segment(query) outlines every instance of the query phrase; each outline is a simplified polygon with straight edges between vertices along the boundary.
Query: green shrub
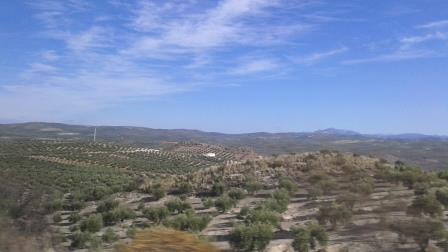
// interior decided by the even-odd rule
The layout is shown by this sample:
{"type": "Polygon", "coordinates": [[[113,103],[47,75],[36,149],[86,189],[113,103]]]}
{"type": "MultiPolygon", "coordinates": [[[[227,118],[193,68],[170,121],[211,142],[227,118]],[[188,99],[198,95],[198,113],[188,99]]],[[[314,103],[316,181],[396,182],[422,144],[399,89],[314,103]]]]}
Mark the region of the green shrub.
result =
{"type": "Polygon", "coordinates": [[[243,219],[249,214],[250,208],[246,206],[245,206],[241,208],[239,213],[238,214],[237,218],[242,219],[243,219]]]}
{"type": "Polygon", "coordinates": [[[164,223],[165,226],[173,228],[178,230],[187,231],[197,232],[201,231],[206,228],[211,219],[211,217],[207,215],[202,216],[198,216],[193,213],[192,211],[188,211],[188,212],[184,214],[180,214],[165,220],[164,223]]]}
{"type": "Polygon", "coordinates": [[[101,213],[113,210],[114,209],[119,206],[119,202],[111,199],[110,199],[103,201],[99,203],[96,210],[97,210],[97,212],[101,213]]]}
{"type": "Polygon", "coordinates": [[[254,210],[249,210],[245,219],[247,223],[262,223],[269,224],[273,226],[278,226],[279,220],[280,222],[280,217],[278,213],[276,212],[264,209],[252,209],[254,210]]]}
{"type": "Polygon", "coordinates": [[[72,224],[76,223],[81,220],[81,216],[77,213],[72,213],[68,218],[68,219],[72,224]]]}
{"type": "Polygon", "coordinates": [[[294,195],[298,190],[298,187],[296,183],[291,179],[287,177],[281,177],[279,180],[279,188],[284,189],[288,191],[290,195],[294,195]]]}
{"type": "Polygon", "coordinates": [[[204,208],[206,208],[207,209],[212,207],[213,205],[214,207],[214,201],[210,198],[202,198],[201,200],[203,204],[204,208]]]}
{"type": "Polygon", "coordinates": [[[113,193],[113,192],[110,188],[103,186],[95,186],[95,187],[87,189],[86,190],[85,194],[87,195],[87,200],[100,200],[105,197],[113,193]]]}
{"type": "Polygon", "coordinates": [[[224,183],[220,182],[215,183],[212,187],[212,190],[211,191],[212,195],[217,196],[221,196],[225,191],[225,187],[224,183]]]}
{"type": "Polygon", "coordinates": [[[254,180],[254,179],[250,179],[246,181],[245,188],[250,194],[253,194],[258,191],[262,189],[263,187],[263,185],[259,182],[254,180]]]}
{"type": "Polygon", "coordinates": [[[417,196],[409,207],[407,212],[412,215],[416,215],[421,216],[419,215],[425,214],[429,215],[433,217],[441,216],[443,212],[443,205],[439,202],[434,194],[428,194],[430,195],[425,195],[417,196]]]}
{"type": "Polygon", "coordinates": [[[169,215],[169,211],[167,207],[163,206],[164,207],[155,207],[147,208],[143,210],[143,215],[151,221],[156,222],[154,223],[159,223],[166,219],[169,215]]]}
{"type": "Polygon", "coordinates": [[[103,218],[101,214],[92,214],[86,219],[82,221],[80,227],[81,231],[88,231],[94,233],[99,231],[103,226],[103,218]]]}
{"type": "Polygon", "coordinates": [[[111,243],[116,241],[117,239],[118,241],[118,237],[111,228],[107,228],[105,232],[102,237],[102,240],[108,243],[111,243]]]}
{"type": "Polygon", "coordinates": [[[71,247],[79,249],[85,248],[87,244],[87,242],[89,242],[91,238],[91,234],[87,232],[82,232],[78,231],[74,233],[72,238],[71,247]]]}
{"type": "Polygon", "coordinates": [[[214,203],[217,210],[221,212],[225,212],[229,210],[236,205],[236,201],[228,196],[226,195],[224,195],[216,199],[214,203]]]}
{"type": "Polygon", "coordinates": [[[166,206],[169,212],[174,213],[182,213],[186,211],[187,209],[191,209],[192,208],[190,203],[183,201],[177,198],[166,201],[164,205],[166,206]]]}
{"type": "Polygon", "coordinates": [[[108,226],[113,225],[118,222],[121,221],[128,219],[134,219],[136,216],[135,212],[131,209],[129,208],[119,207],[107,212],[103,213],[103,219],[104,223],[108,226]]]}
{"type": "Polygon", "coordinates": [[[269,243],[273,236],[273,230],[272,226],[268,224],[259,223],[255,223],[247,226],[243,225],[237,225],[231,232],[229,236],[229,241],[231,245],[235,250],[242,251],[263,251],[269,243]]]}
{"type": "Polygon", "coordinates": [[[350,209],[343,205],[333,204],[329,205],[320,207],[318,212],[317,219],[318,220],[320,224],[324,225],[328,222],[333,226],[331,227],[336,228],[338,224],[344,224],[348,222],[351,218],[352,217],[352,213],[350,209]]]}
{"type": "Polygon", "coordinates": [[[448,188],[440,188],[442,189],[438,189],[435,193],[436,198],[440,203],[446,207],[448,207],[448,188]]]}
{"type": "Polygon", "coordinates": [[[57,200],[53,200],[49,202],[45,205],[45,209],[46,209],[48,213],[52,213],[56,211],[59,211],[63,209],[63,205],[62,200],[58,199],[57,200]]]}
{"type": "Polygon", "coordinates": [[[244,190],[238,189],[233,189],[229,191],[228,194],[229,197],[235,200],[239,200],[243,199],[246,195],[246,192],[244,190]]]}
{"type": "Polygon", "coordinates": [[[263,208],[281,213],[282,213],[287,210],[287,207],[290,201],[289,194],[289,192],[284,189],[281,189],[276,191],[271,195],[271,199],[269,199],[262,203],[258,208],[263,208]]]}
{"type": "Polygon", "coordinates": [[[90,241],[89,239],[90,246],[88,247],[92,248],[88,251],[101,251],[100,248],[101,250],[102,244],[102,238],[100,237],[95,236],[91,236],[90,241]],[[95,250],[92,250],[93,249],[95,250]]]}
{"type": "Polygon", "coordinates": [[[338,196],[336,200],[337,203],[345,206],[352,211],[356,203],[360,202],[361,198],[361,197],[359,194],[351,192],[347,192],[349,193],[344,193],[338,196]]]}
{"type": "Polygon", "coordinates": [[[190,183],[186,182],[181,182],[183,183],[180,183],[176,190],[176,193],[179,194],[188,194],[192,192],[193,192],[193,187],[190,183]]]}
{"type": "Polygon", "coordinates": [[[413,189],[415,183],[419,182],[423,182],[426,180],[426,176],[425,175],[420,169],[411,168],[407,168],[405,169],[400,174],[399,172],[398,178],[403,184],[405,186],[409,188],[409,189],[413,189]]]}
{"type": "Polygon", "coordinates": [[[155,201],[156,199],[156,201],[164,197],[166,193],[164,189],[160,187],[152,189],[152,195],[155,201]]]}
{"type": "Polygon", "coordinates": [[[294,234],[294,240],[292,246],[295,251],[302,252],[307,252],[311,249],[315,249],[317,244],[324,246],[328,243],[328,236],[324,228],[319,225],[315,223],[310,223],[305,226],[293,228],[292,231],[294,234]]]}
{"type": "Polygon", "coordinates": [[[390,225],[391,230],[396,232],[400,234],[411,238],[415,241],[422,251],[426,251],[430,240],[444,240],[447,236],[447,232],[442,221],[437,220],[422,218],[418,218],[411,221],[396,221],[390,225]]]}
{"type": "Polygon", "coordinates": [[[349,191],[353,193],[356,193],[365,196],[365,197],[368,196],[373,193],[374,188],[374,184],[373,180],[369,179],[364,179],[356,181],[355,181],[349,184],[349,191]]]}

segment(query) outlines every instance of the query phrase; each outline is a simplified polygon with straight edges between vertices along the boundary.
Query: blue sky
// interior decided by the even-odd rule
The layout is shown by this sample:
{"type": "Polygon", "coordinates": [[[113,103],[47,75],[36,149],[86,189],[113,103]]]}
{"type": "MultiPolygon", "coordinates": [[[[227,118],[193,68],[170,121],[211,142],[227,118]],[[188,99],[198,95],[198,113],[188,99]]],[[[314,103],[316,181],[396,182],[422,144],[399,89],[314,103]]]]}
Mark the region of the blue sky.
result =
{"type": "Polygon", "coordinates": [[[262,131],[276,132],[313,130],[331,127],[350,129],[366,133],[394,133],[413,132],[448,135],[448,2],[444,0],[301,0],[149,1],[106,0],[102,1],[67,0],[9,0],[0,2],[0,122],[51,121],[88,124],[133,125],[161,128],[186,128],[235,133],[262,131]]]}

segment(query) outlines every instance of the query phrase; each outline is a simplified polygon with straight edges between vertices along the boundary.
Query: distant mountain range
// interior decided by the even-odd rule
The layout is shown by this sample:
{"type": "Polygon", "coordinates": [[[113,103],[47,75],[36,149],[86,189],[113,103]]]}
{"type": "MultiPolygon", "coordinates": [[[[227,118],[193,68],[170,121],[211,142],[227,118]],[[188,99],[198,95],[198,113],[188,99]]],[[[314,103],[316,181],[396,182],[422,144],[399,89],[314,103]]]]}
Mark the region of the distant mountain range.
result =
{"type": "Polygon", "coordinates": [[[97,140],[137,145],[157,146],[164,142],[175,142],[190,141],[224,145],[232,147],[246,147],[252,149],[258,153],[266,155],[295,152],[314,151],[324,149],[329,149],[378,156],[392,161],[400,159],[428,169],[437,169],[448,168],[448,137],[417,134],[383,135],[362,134],[354,131],[331,128],[312,132],[272,133],[261,132],[240,134],[228,134],[195,130],[177,129],[170,130],[166,129],[156,129],[141,127],[115,126],[95,126],[73,125],[56,123],[32,122],[30,123],[0,124],[0,140],[15,139],[58,139],[89,140],[93,138],[94,128],[97,128],[97,140]]]}

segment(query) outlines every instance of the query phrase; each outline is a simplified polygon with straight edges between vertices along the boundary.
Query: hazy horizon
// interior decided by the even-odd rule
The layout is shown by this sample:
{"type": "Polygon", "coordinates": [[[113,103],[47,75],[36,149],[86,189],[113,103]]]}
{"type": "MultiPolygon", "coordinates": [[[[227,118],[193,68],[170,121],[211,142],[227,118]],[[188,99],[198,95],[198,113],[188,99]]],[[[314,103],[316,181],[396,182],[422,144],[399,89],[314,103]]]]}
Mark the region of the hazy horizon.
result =
{"type": "Polygon", "coordinates": [[[2,76],[0,83],[0,122],[44,121],[82,124],[131,125],[167,129],[180,128],[229,133],[256,132],[304,132],[330,128],[347,129],[369,134],[419,133],[433,135],[448,135],[448,70],[448,2],[443,0],[425,1],[359,1],[300,0],[294,1],[267,0],[175,1],[121,1],[117,0],[91,1],[71,1],[40,0],[36,1],[5,1],[0,4],[0,69],[2,76]]]}
{"type": "Polygon", "coordinates": [[[340,128],[330,127],[314,129],[305,130],[281,131],[254,131],[236,132],[205,130],[207,129],[189,128],[181,127],[163,128],[151,127],[151,125],[139,125],[117,124],[94,124],[86,123],[68,122],[64,122],[32,121],[4,121],[0,120],[0,125],[16,124],[39,123],[57,124],[74,125],[84,126],[91,127],[132,127],[153,129],[168,130],[196,130],[209,133],[232,134],[242,134],[265,133],[272,134],[295,133],[312,133],[317,131],[330,130],[338,130],[347,131],[364,135],[403,135],[412,134],[432,136],[448,137],[448,135],[438,134],[434,134],[422,132],[364,132],[353,129],[345,128],[340,128]]]}

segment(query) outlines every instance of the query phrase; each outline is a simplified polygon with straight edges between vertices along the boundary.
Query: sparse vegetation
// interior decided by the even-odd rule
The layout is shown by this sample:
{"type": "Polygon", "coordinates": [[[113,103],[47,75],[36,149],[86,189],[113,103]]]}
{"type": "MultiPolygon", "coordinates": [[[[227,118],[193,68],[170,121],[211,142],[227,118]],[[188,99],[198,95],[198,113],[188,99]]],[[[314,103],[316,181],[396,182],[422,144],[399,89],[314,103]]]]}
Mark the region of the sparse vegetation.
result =
{"type": "Polygon", "coordinates": [[[162,207],[155,207],[147,208],[143,210],[143,215],[150,220],[158,224],[165,220],[169,215],[170,214],[168,208],[164,206],[162,207]]]}
{"type": "Polygon", "coordinates": [[[217,210],[221,212],[226,212],[236,205],[236,200],[232,198],[227,195],[224,195],[216,199],[214,203],[217,210]]]}
{"type": "Polygon", "coordinates": [[[190,204],[187,202],[183,201],[178,198],[176,198],[165,202],[165,205],[169,212],[174,213],[184,213],[186,210],[191,209],[191,204],[190,204]]]}
{"type": "Polygon", "coordinates": [[[272,226],[268,224],[259,223],[255,223],[247,226],[243,225],[239,225],[234,228],[230,234],[230,243],[236,250],[241,251],[263,251],[266,247],[273,236],[272,226]]]}
{"type": "Polygon", "coordinates": [[[80,227],[81,231],[87,231],[92,233],[97,232],[103,227],[103,218],[101,214],[95,214],[91,215],[86,219],[82,221],[80,227]]]}
{"type": "Polygon", "coordinates": [[[294,238],[292,245],[295,251],[302,252],[307,252],[311,250],[316,248],[318,243],[321,246],[325,246],[328,241],[328,236],[324,228],[315,223],[310,223],[303,227],[297,227],[293,228],[294,238]]]}

